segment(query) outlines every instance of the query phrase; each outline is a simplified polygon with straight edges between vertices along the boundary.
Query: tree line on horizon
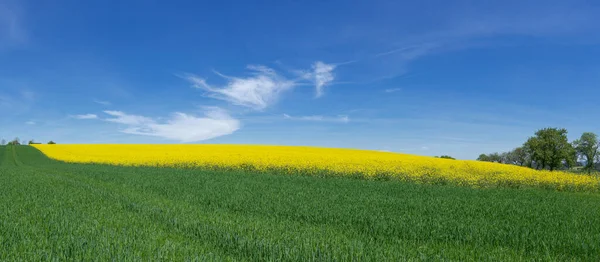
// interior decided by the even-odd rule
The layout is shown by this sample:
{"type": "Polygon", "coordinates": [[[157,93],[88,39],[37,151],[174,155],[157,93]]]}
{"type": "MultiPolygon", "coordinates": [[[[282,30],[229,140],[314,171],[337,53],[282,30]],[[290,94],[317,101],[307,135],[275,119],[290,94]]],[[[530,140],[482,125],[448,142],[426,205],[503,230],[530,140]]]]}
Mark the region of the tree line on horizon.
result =
{"type": "Polygon", "coordinates": [[[569,142],[567,136],[567,130],[563,128],[544,128],[539,130],[521,146],[510,151],[501,153],[481,154],[476,160],[523,166],[539,170],[546,169],[552,171],[562,169],[570,169],[576,167],[582,167],[583,171],[591,172],[600,168],[600,143],[596,134],[591,132],[584,132],[579,139],[569,142]]]}
{"type": "MultiPolygon", "coordinates": [[[[32,139],[27,142],[24,140],[20,140],[17,136],[16,138],[8,142],[4,139],[0,139],[0,145],[4,146],[5,145],[21,145],[30,144],[28,145],[37,144],[41,144],[43,143],[36,142],[32,139]]],[[[46,144],[56,144],[55,142],[51,140],[46,144]]]]}

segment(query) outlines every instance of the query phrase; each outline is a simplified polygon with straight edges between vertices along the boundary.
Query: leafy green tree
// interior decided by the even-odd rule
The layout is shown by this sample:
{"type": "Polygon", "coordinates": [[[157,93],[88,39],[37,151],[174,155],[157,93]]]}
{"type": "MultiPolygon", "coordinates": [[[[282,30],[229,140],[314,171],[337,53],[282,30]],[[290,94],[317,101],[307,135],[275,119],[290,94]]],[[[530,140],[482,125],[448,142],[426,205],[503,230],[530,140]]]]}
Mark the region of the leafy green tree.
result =
{"type": "Polygon", "coordinates": [[[524,146],[530,150],[532,161],[534,161],[537,168],[542,169],[547,168],[552,171],[557,169],[565,165],[572,166],[575,164],[575,151],[572,145],[568,141],[567,134],[567,130],[562,128],[544,128],[536,132],[534,137],[529,138],[524,146]]]}
{"type": "Polygon", "coordinates": [[[456,159],[452,157],[447,155],[443,155],[438,158],[449,159],[454,160],[456,159]]]}
{"type": "Polygon", "coordinates": [[[593,133],[589,132],[584,132],[581,137],[573,142],[573,145],[576,151],[577,156],[582,159],[585,160],[585,164],[584,168],[590,173],[595,167],[595,162],[598,160],[600,143],[599,143],[597,135],[593,133]]]}
{"type": "Polygon", "coordinates": [[[510,151],[502,153],[482,154],[476,159],[479,161],[495,162],[500,163],[509,164],[521,166],[527,165],[530,157],[527,151],[524,147],[519,147],[510,151]]]}
{"type": "Polygon", "coordinates": [[[531,168],[537,168],[537,166],[534,159],[534,154],[533,150],[530,146],[529,141],[526,141],[528,142],[524,143],[522,147],[521,147],[525,153],[525,155],[527,156],[526,163],[523,165],[531,168]]]}
{"type": "Polygon", "coordinates": [[[489,156],[486,154],[480,154],[478,158],[476,159],[479,161],[491,162],[489,156]]]}
{"type": "Polygon", "coordinates": [[[53,141],[49,141],[48,144],[57,144],[53,141]]]}
{"type": "Polygon", "coordinates": [[[502,163],[503,159],[502,160],[502,155],[496,152],[488,155],[490,162],[502,163]]]}
{"type": "Polygon", "coordinates": [[[510,152],[504,152],[499,154],[500,160],[498,163],[508,164],[512,164],[512,162],[510,152]]]}
{"type": "Polygon", "coordinates": [[[511,151],[511,156],[512,164],[520,166],[524,166],[527,164],[529,156],[527,150],[522,147],[517,147],[511,151]]]}
{"type": "Polygon", "coordinates": [[[505,157],[507,157],[503,154],[500,154],[496,152],[497,153],[486,154],[482,154],[476,159],[480,161],[491,162],[503,163],[505,157]]]}

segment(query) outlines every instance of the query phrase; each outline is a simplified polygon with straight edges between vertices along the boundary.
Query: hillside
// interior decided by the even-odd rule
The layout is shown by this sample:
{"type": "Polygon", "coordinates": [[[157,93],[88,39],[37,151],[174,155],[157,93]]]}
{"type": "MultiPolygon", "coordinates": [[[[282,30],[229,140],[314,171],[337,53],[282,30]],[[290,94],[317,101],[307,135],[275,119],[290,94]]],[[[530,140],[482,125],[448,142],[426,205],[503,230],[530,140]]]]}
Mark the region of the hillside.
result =
{"type": "Polygon", "coordinates": [[[535,189],[476,189],[465,187],[414,184],[397,181],[374,181],[335,177],[288,176],[232,171],[115,166],[91,164],[68,164],[51,160],[31,146],[0,147],[0,260],[196,260],[368,260],[373,261],[414,259],[425,260],[559,260],[598,261],[600,255],[600,195],[593,193],[559,192],[535,189]]]}

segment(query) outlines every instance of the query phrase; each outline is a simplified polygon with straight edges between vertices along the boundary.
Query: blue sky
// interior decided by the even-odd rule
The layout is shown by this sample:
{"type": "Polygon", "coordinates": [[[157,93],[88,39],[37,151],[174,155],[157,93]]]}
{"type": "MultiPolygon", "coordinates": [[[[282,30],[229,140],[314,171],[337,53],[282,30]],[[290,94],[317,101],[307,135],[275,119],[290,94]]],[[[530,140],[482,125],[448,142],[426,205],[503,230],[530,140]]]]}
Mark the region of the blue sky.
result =
{"type": "Polygon", "coordinates": [[[60,143],[227,143],[303,145],[371,149],[427,155],[446,154],[465,159],[472,159],[485,152],[506,151],[518,146],[538,129],[551,126],[568,128],[571,140],[585,131],[600,133],[599,109],[600,87],[600,1],[301,1],[293,0],[271,1],[90,1],[0,0],[0,137],[56,141],[60,143]]]}

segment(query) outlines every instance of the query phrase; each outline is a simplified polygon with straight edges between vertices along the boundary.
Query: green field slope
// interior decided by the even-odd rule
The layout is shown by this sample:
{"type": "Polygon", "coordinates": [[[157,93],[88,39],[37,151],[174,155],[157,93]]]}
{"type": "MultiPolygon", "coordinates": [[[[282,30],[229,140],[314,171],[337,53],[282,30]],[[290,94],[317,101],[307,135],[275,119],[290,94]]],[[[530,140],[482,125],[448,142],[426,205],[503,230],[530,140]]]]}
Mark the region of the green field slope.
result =
{"type": "Polygon", "coordinates": [[[566,193],[529,189],[491,189],[481,190],[448,186],[419,185],[388,181],[369,181],[340,178],[327,178],[177,169],[120,167],[101,165],[67,164],[50,160],[30,146],[0,147],[0,261],[93,260],[103,261],[154,260],[228,260],[351,261],[446,260],[511,260],[600,261],[600,195],[591,193],[566,193]]]}

